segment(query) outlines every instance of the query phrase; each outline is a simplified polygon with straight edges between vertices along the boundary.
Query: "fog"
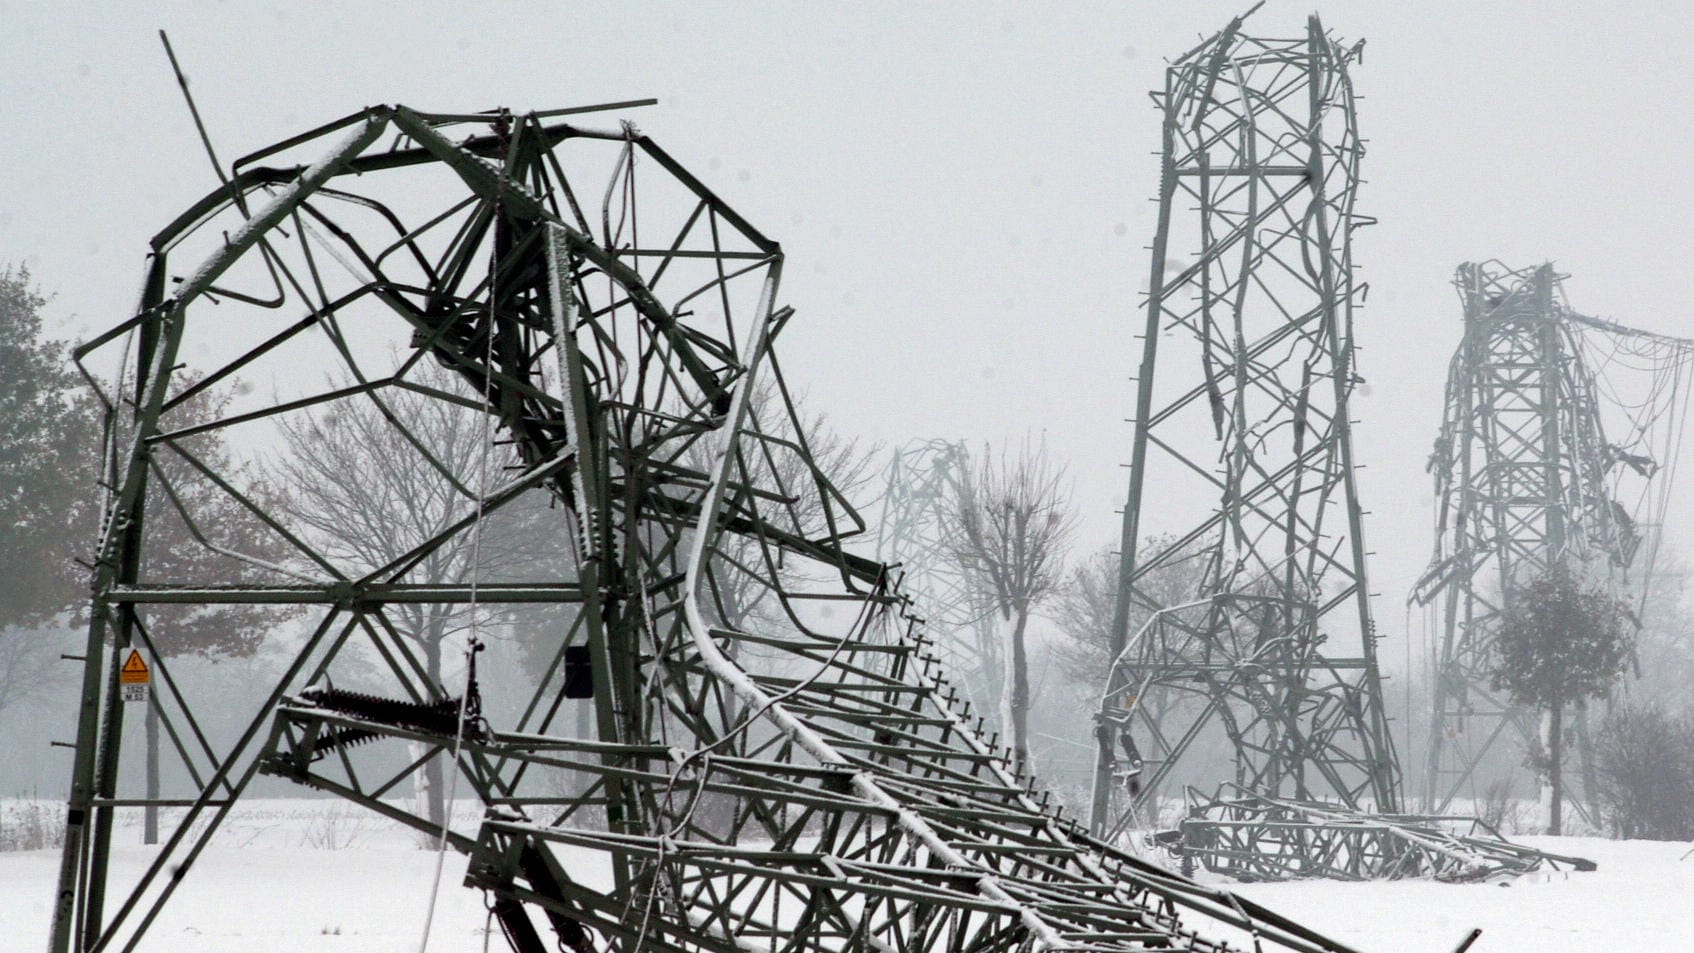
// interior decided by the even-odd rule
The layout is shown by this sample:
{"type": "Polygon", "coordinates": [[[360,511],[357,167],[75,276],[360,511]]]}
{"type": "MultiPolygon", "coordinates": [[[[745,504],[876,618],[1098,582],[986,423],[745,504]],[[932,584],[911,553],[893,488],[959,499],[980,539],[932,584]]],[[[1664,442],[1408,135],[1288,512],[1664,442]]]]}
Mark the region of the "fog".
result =
{"type": "MultiPolygon", "coordinates": [[[[1162,84],[1164,62],[1221,27],[1242,4],[1133,2],[1114,6],[1028,4],[811,6],[736,4],[508,5],[315,8],[304,4],[10,9],[0,49],[6,140],[0,154],[0,262],[25,262],[54,299],[49,314],[61,336],[84,337],[129,316],[149,235],[216,184],[154,31],[167,28],[223,161],[377,101],[437,110],[534,109],[654,96],[660,105],[626,114],[784,248],[788,263],[781,297],[799,311],[782,344],[786,372],[842,430],[891,445],[933,435],[1001,446],[1039,435],[1074,477],[1079,555],[1115,539],[1126,479],[1140,300],[1146,288],[1160,128],[1146,91],[1162,84]]],[[[1694,334],[1684,223],[1694,216],[1688,50],[1694,47],[1694,20],[1672,4],[1327,3],[1320,13],[1334,33],[1369,40],[1354,77],[1367,153],[1358,209],[1380,223],[1355,235],[1360,275],[1372,287],[1356,331],[1362,347],[1354,436],[1385,669],[1425,653],[1423,623],[1403,605],[1432,548],[1432,480],[1424,471],[1460,317],[1450,278],[1460,261],[1556,262],[1576,309],[1667,334],[1694,334]]],[[[1284,35],[1302,30],[1308,6],[1274,2],[1253,16],[1254,31],[1284,35]]],[[[1668,512],[1667,546],[1678,550],[1694,491],[1678,487],[1668,512]]]]}

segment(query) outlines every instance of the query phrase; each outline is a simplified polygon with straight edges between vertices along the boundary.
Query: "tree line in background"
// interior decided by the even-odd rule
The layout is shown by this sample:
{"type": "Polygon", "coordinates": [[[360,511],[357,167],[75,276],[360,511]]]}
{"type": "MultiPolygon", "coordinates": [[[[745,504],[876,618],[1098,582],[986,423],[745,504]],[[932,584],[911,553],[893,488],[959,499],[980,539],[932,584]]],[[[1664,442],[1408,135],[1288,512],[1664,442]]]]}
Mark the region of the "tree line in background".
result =
{"type": "MultiPolygon", "coordinates": [[[[1547,749],[1530,751],[1524,766],[1551,789],[1547,833],[1562,834],[1567,739],[1562,730],[1567,712],[1582,706],[1601,714],[1592,749],[1601,817],[1613,836],[1694,839],[1694,628],[1676,592],[1655,602],[1655,611],[1642,618],[1607,586],[1562,563],[1543,576],[1526,581],[1495,635],[1493,685],[1520,707],[1546,715],[1547,749]]],[[[1014,623],[1008,633],[1001,719],[1015,758],[1028,761],[1029,655],[1023,642],[1030,612],[1045,610],[1060,637],[1046,647],[1042,661],[1067,687],[1070,732],[1088,722],[1112,661],[1109,650],[1119,571],[1117,552],[1108,546],[1064,569],[1064,552],[1073,528],[1059,467],[1027,443],[1018,457],[981,460],[956,501],[954,558],[990,580],[1003,618],[1014,623]]],[[[1163,605],[1178,605],[1201,596],[1198,566],[1179,562],[1142,581],[1163,605]]],[[[1430,710],[1412,705],[1401,715],[1411,724],[1427,723],[1430,710]]],[[[1227,777],[1227,764],[1210,765],[1218,777],[1227,777]]]]}
{"type": "MultiPolygon", "coordinates": [[[[1070,558],[1078,525],[1064,468],[1042,444],[1025,441],[1016,451],[981,454],[943,515],[951,559],[983,582],[997,618],[1002,663],[982,695],[997,700],[999,729],[1014,758],[1052,780],[1080,782],[1091,754],[1092,720],[1107,670],[1119,562],[1112,546],[1070,558]],[[1036,618],[1050,622],[1053,638],[1037,638],[1036,618]]],[[[0,270],[0,635],[0,720],[51,694],[75,690],[48,631],[80,625],[87,601],[87,560],[101,522],[102,428],[110,423],[68,360],[66,345],[45,334],[41,314],[49,301],[23,267],[0,270]]],[[[1600,796],[1614,836],[1694,838],[1694,626],[1673,592],[1637,621],[1623,604],[1568,572],[1532,582],[1500,630],[1497,686],[1524,705],[1555,712],[1592,701],[1606,706],[1595,747],[1600,796]]],[[[450,469],[465,473],[482,453],[496,470],[516,462],[510,447],[488,449],[484,415],[471,407],[404,392],[378,400],[344,401],[281,423],[276,457],[245,458],[214,430],[187,439],[197,457],[223,472],[246,472],[262,503],[309,531],[315,544],[345,563],[375,568],[400,557],[413,540],[443,532],[458,513],[440,481],[420,481],[416,449],[389,424],[396,419],[427,435],[450,469]]],[[[298,558],[231,509],[237,505],[170,453],[159,453],[145,507],[155,577],[189,577],[216,569],[235,582],[257,562],[298,558]]],[[[273,606],[151,612],[144,636],[164,658],[237,659],[252,656],[288,617],[273,606]]],[[[492,577],[523,566],[567,578],[573,568],[562,519],[538,493],[532,501],[500,511],[498,532],[485,533],[477,566],[492,577]]],[[[824,416],[799,414],[816,462],[850,499],[860,496],[882,451],[838,430],[824,416]]],[[[419,650],[429,677],[437,682],[471,622],[463,607],[407,606],[396,608],[397,625],[419,650]]],[[[569,629],[568,606],[493,611],[485,607],[480,622],[515,642],[536,668],[551,654],[546,638],[569,629]]],[[[738,627],[764,614],[761,586],[736,587],[731,572],[712,599],[725,624],[738,627]]],[[[417,581],[440,582],[463,577],[472,557],[466,536],[427,557],[417,581]]],[[[1174,605],[1198,595],[1197,569],[1180,564],[1144,584],[1174,605]]],[[[444,818],[441,766],[437,758],[422,765],[415,786],[431,820],[444,818]]],[[[207,391],[184,403],[192,420],[217,420],[228,403],[207,391]]],[[[148,723],[148,793],[158,793],[159,721],[150,706],[148,723]]],[[[1557,733],[1538,767],[1559,794],[1563,744],[1557,733]]],[[[437,367],[419,368],[420,383],[442,391],[465,386],[437,367]]],[[[757,407],[790,396],[761,391],[757,407]]],[[[1407,710],[1402,716],[1420,725],[1427,712],[1407,710]]]]}
{"type": "Polygon", "coordinates": [[[41,313],[48,299],[36,288],[27,268],[5,267],[0,278],[0,464],[0,622],[0,716],[54,688],[62,667],[52,653],[36,651],[41,641],[30,637],[30,632],[50,625],[74,604],[83,573],[72,560],[80,554],[71,541],[89,536],[95,517],[92,474],[96,473],[99,417],[67,362],[65,343],[44,336],[41,313]]]}
{"type": "MultiPolygon", "coordinates": [[[[418,540],[442,531],[459,515],[440,481],[423,478],[428,469],[390,422],[401,421],[463,473],[484,448],[479,411],[400,390],[397,396],[339,404],[279,422],[277,453],[244,456],[216,429],[162,443],[149,462],[152,471],[141,514],[148,541],[144,578],[253,582],[270,567],[304,575],[313,567],[203,473],[238,479],[250,502],[301,527],[316,548],[348,566],[374,569],[398,559],[418,540]]],[[[23,268],[0,271],[0,467],[0,718],[75,692],[74,668],[61,659],[55,632],[87,623],[89,562],[106,515],[101,510],[108,428],[122,423],[123,408],[109,414],[73,369],[66,344],[44,335],[41,313],[49,301],[23,268]]],[[[251,660],[266,643],[286,633],[299,611],[276,605],[157,606],[137,618],[136,634],[150,658],[218,664],[251,660]]],[[[519,564],[565,575],[565,541],[539,497],[497,511],[498,532],[487,533],[479,564],[492,576],[519,564]]],[[[442,683],[444,657],[470,624],[465,608],[403,604],[388,608],[434,682],[442,683]]],[[[480,621],[522,640],[565,629],[557,607],[483,607],[480,621]]],[[[184,427],[219,420],[242,387],[196,391],[193,373],[182,374],[178,420],[184,427]]],[[[471,559],[468,537],[460,536],[425,557],[415,572],[417,582],[440,583],[459,577],[471,559]]],[[[146,796],[158,797],[161,783],[160,695],[154,691],[144,712],[146,796]]],[[[431,758],[417,772],[416,789],[429,818],[440,821],[445,815],[441,758],[431,758]]],[[[416,375],[427,387],[452,388],[447,372],[431,364],[416,375]]],[[[490,461],[495,480],[516,455],[496,445],[490,461]]],[[[145,811],[143,840],[156,842],[158,812],[145,811]]]]}
{"type": "Polygon", "coordinates": [[[1611,692],[1594,744],[1598,792],[1609,834],[1616,837],[1679,840],[1694,839],[1694,616],[1689,609],[1683,571],[1674,564],[1664,567],[1653,581],[1655,594],[1640,613],[1639,627],[1631,626],[1633,638],[1624,674],[1611,692]]]}
{"type": "MultiPolygon", "coordinates": [[[[574,577],[571,523],[544,492],[529,493],[489,514],[481,534],[452,532],[480,475],[484,487],[498,485],[521,461],[474,403],[474,389],[452,372],[426,360],[407,371],[408,388],[390,388],[276,418],[275,445],[241,452],[217,428],[182,439],[206,470],[239,476],[244,493],[344,571],[371,572],[408,557],[423,539],[445,538],[408,569],[407,580],[419,584],[574,577]]],[[[66,343],[45,336],[41,314],[48,302],[23,268],[0,273],[0,397],[0,475],[0,716],[76,694],[75,669],[59,657],[60,641],[51,635],[87,623],[89,557],[102,524],[103,430],[113,422],[72,368],[66,343]]],[[[306,558],[183,460],[156,452],[144,512],[148,559],[143,578],[253,581],[254,567],[270,567],[303,580],[322,574],[306,558]]],[[[423,675],[445,688],[472,624],[484,642],[507,643],[521,670],[539,679],[549,668],[577,610],[571,605],[482,604],[473,619],[468,605],[396,603],[382,615],[416,651],[423,675]]],[[[298,612],[275,606],[182,607],[150,606],[140,633],[146,650],[164,659],[249,663],[262,645],[283,635],[298,612]]],[[[814,461],[850,497],[873,475],[880,449],[834,432],[823,415],[799,414],[814,461]]],[[[747,572],[720,567],[710,598],[724,625],[781,625],[764,585],[747,572]]],[[[222,419],[242,384],[195,393],[193,373],[178,376],[187,394],[172,426],[180,429],[222,419]]],[[[421,758],[413,782],[420,813],[437,823],[446,816],[443,758],[421,758]]],[[[146,709],[146,795],[158,797],[160,777],[159,699],[156,692],[146,709]]],[[[814,482],[794,471],[772,475],[803,493],[790,503],[803,522],[823,508],[814,482]]],[[[751,413],[785,421],[787,395],[768,385],[754,395],[751,413]]],[[[709,436],[692,447],[690,462],[703,467],[722,444],[709,436]]],[[[379,688],[382,660],[371,657],[371,683],[341,686],[379,688]]],[[[154,843],[158,812],[147,809],[143,837],[154,843]]],[[[587,703],[578,703],[577,732],[588,733],[587,703]]],[[[347,390],[360,382],[329,378],[325,391],[347,390]]],[[[766,463],[794,468],[801,458],[786,454],[766,463]]],[[[523,693],[487,691],[495,706],[523,693]]]]}

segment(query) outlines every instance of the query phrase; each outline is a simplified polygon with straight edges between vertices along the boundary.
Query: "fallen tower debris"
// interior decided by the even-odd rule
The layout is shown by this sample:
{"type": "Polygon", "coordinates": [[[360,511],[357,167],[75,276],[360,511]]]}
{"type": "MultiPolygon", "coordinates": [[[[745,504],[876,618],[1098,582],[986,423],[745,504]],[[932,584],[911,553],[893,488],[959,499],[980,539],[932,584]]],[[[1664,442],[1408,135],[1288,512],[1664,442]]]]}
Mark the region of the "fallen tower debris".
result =
{"type": "Polygon", "coordinates": [[[100,390],[110,414],[108,515],[98,554],[67,832],[52,931],[55,952],[131,949],[175,893],[193,890],[196,860],[258,776],[275,775],[364,806],[470,857],[466,884],[482,891],[513,949],[704,951],[1346,950],[1343,946],[1251,902],[1150,865],[1067,820],[984,739],[882,565],[848,549],[865,524],[815,463],[789,401],[775,344],[793,312],[778,303],[782,249],[633,126],[601,131],[558,120],[566,112],[435,114],[388,105],[364,110],[235,162],[226,181],[156,237],[137,314],[78,350],[79,361],[123,351],[118,385],[100,390]],[[353,559],[268,500],[250,467],[214,468],[196,454],[196,437],[218,430],[260,443],[285,419],[306,425],[361,402],[374,402],[410,457],[419,488],[450,501],[450,519],[401,539],[391,558],[353,559]],[[201,731],[206,691],[157,652],[178,612],[225,604],[273,605],[290,660],[280,677],[249,692],[246,728],[232,741],[201,731]],[[485,614],[539,607],[551,613],[534,677],[430,678],[402,608],[485,614]],[[188,794],[134,794],[118,784],[126,709],[118,694],[118,663],[134,646],[148,652],[158,675],[153,703],[188,794]],[[198,527],[188,485],[233,499],[288,555],[263,560],[222,545],[217,526],[193,535],[212,559],[167,561],[148,525],[176,518],[198,527]],[[138,880],[117,878],[109,862],[117,810],[168,804],[182,808],[138,880]],[[434,759],[486,807],[479,824],[436,817],[393,796],[434,759]],[[483,426],[479,453],[451,455],[395,408],[405,393],[483,426]],[[561,563],[523,559],[495,573],[489,550],[537,540],[568,542],[561,563]],[[188,417],[192,396],[226,397],[212,420],[188,417]],[[429,557],[470,540],[470,558],[437,566],[429,557]],[[445,382],[420,373],[426,361],[453,372],[445,382]],[[541,524],[514,516],[541,499],[541,524]],[[759,381],[775,384],[773,401],[752,399],[759,381]],[[572,711],[590,730],[565,730],[572,711]]]}
{"type": "Polygon", "coordinates": [[[1209,797],[1190,787],[1187,814],[1176,830],[1163,833],[1164,845],[1180,858],[1185,870],[1196,865],[1243,882],[1301,877],[1352,880],[1423,878],[1455,882],[1511,879],[1531,872],[1564,870],[1593,871],[1596,864],[1583,858],[1558,855],[1513,844],[1479,819],[1449,815],[1365,813],[1328,803],[1269,797],[1227,789],[1209,797]]]}
{"type": "Polygon", "coordinates": [[[1352,256],[1351,232],[1373,222],[1354,208],[1362,155],[1349,70],[1364,44],[1343,45],[1311,16],[1304,36],[1281,39],[1243,33],[1244,15],[1171,64],[1156,100],[1163,120],[1162,170],[1144,330],[1110,664],[1097,721],[1091,829],[1106,841],[1157,822],[1142,815],[1170,788],[1185,757],[1211,739],[1233,755],[1235,795],[1190,802],[1191,817],[1157,839],[1215,872],[1258,880],[1320,876],[1476,878],[1576,862],[1515,847],[1483,830],[1451,833],[1476,822],[1404,816],[1400,769],[1384,712],[1352,439],[1352,394],[1358,383],[1354,319],[1366,295],[1352,256]],[[1197,580],[1173,599],[1170,578],[1185,573],[1197,580]],[[1179,512],[1168,501],[1207,500],[1216,505],[1179,512]]]}

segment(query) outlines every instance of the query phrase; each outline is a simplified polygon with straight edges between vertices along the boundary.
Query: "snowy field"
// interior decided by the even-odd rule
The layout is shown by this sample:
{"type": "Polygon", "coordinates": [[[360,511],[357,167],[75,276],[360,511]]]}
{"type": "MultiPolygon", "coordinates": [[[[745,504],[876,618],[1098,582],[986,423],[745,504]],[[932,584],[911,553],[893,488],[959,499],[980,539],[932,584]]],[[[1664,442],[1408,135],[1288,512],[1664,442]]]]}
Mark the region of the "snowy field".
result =
{"type": "MultiPolygon", "coordinates": [[[[245,803],[202,857],[139,951],[306,953],[417,951],[435,855],[419,847],[413,834],[387,821],[330,801],[274,800],[245,803]]],[[[1473,926],[1484,929],[1473,953],[1614,953],[1627,950],[1694,950],[1694,861],[1689,844],[1580,838],[1522,837],[1524,843],[1597,860],[1599,871],[1524,878],[1509,885],[1449,885],[1422,881],[1360,884],[1313,882],[1240,886],[1238,891],[1366,953],[1450,953],[1473,926]]],[[[45,950],[57,850],[0,852],[0,951],[45,950]]],[[[482,951],[485,915],[480,894],[460,886],[465,859],[448,854],[430,950],[482,951]]],[[[128,817],[114,849],[114,879],[137,877],[152,854],[139,844],[139,817],[128,817]]],[[[476,812],[468,802],[459,816],[465,830],[474,827],[476,812]]],[[[489,948],[505,949],[497,934],[489,948]]]]}
{"type": "Polygon", "coordinates": [[[1470,953],[1618,953],[1642,950],[1694,950],[1694,856],[1681,860],[1693,844],[1651,841],[1614,841],[1598,838],[1518,836],[1511,840],[1556,853],[1586,857],[1600,865],[1596,872],[1532,875],[1504,885],[1453,884],[1419,881],[1364,883],[1307,882],[1237,886],[1238,892],[1367,953],[1450,953],[1474,926],[1484,930],[1470,953]]]}

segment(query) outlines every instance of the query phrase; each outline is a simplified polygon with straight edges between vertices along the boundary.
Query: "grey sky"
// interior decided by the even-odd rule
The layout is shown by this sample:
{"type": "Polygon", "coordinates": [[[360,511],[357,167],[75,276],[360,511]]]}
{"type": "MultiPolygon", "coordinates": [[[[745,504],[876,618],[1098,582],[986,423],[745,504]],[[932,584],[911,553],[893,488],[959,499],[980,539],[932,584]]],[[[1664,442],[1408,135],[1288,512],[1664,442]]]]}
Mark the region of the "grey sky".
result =
{"type": "MultiPolygon", "coordinates": [[[[9,6],[0,40],[0,260],[30,262],[67,334],[107,327],[132,307],[147,236],[214,184],[153,31],[168,28],[224,160],[375,101],[404,102],[430,109],[539,108],[655,95],[662,104],[629,116],[786,248],[785,300],[800,310],[783,350],[786,369],[843,428],[886,441],[934,435],[1003,442],[1042,432],[1075,475],[1086,547],[1112,539],[1123,492],[1138,300],[1146,281],[1159,127],[1145,92],[1162,82],[1162,66],[1246,4],[1137,2],[1114,5],[456,4],[9,6]]],[[[1694,218],[1694,20],[1680,3],[1326,3],[1324,21],[1343,37],[1369,39],[1355,76],[1368,152],[1358,208],[1382,223],[1359,234],[1357,258],[1372,289],[1359,331],[1369,392],[1355,406],[1379,625],[1394,640],[1403,630],[1403,596],[1430,551],[1430,484],[1422,465],[1439,420],[1441,386],[1459,326],[1450,274],[1460,260],[1497,257],[1515,265],[1551,258],[1574,276],[1567,287],[1576,308],[1666,333],[1694,335],[1694,284],[1685,224],[1694,218]]],[[[1311,7],[1274,0],[1253,18],[1254,31],[1295,34],[1311,7]]],[[[1679,493],[1673,516],[1688,517],[1694,488],[1679,493]]]]}

